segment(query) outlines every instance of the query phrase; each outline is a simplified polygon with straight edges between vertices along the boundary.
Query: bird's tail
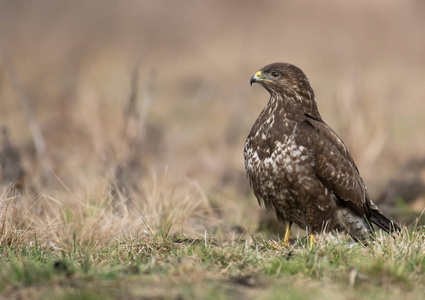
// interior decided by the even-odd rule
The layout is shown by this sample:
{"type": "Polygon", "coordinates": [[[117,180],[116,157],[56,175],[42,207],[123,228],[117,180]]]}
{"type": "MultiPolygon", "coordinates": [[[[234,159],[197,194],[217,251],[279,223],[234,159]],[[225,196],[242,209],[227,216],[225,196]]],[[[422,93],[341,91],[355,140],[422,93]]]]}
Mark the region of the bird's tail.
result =
{"type": "Polygon", "coordinates": [[[374,224],[375,224],[380,228],[388,233],[397,232],[401,231],[401,229],[399,225],[393,220],[385,216],[379,209],[371,200],[371,210],[372,216],[371,214],[370,221],[374,224]]]}

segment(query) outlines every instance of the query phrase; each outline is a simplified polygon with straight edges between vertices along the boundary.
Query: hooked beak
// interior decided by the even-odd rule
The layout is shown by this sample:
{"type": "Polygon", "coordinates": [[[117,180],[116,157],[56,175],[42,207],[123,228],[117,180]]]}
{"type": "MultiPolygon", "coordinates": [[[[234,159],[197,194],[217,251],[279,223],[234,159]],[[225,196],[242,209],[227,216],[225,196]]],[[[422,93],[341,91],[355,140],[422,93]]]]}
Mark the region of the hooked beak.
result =
{"type": "Polygon", "coordinates": [[[252,83],[256,83],[260,82],[262,78],[261,77],[261,71],[258,71],[256,74],[251,77],[250,84],[252,87],[252,83]]]}

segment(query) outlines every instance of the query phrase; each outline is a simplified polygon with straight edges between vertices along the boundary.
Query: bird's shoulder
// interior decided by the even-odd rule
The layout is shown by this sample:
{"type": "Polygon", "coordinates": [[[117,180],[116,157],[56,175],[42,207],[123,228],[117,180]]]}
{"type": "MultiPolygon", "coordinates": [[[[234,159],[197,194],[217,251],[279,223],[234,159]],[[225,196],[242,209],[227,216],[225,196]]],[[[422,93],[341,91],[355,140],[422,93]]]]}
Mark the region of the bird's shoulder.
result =
{"type": "Polygon", "coordinates": [[[346,205],[353,206],[353,210],[357,210],[357,214],[367,214],[369,209],[366,194],[366,188],[352,157],[346,146],[332,128],[328,126],[325,122],[306,116],[304,121],[299,124],[299,128],[296,137],[297,143],[304,146],[308,149],[316,175],[326,188],[337,196],[346,205]]]}

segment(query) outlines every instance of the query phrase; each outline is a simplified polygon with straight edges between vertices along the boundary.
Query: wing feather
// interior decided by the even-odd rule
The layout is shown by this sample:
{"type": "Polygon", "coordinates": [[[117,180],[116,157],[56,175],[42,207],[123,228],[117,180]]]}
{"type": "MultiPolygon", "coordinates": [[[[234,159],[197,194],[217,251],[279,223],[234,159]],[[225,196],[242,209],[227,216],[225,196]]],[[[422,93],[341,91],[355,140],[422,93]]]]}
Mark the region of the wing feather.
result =
{"type": "Polygon", "coordinates": [[[302,126],[303,135],[296,135],[297,143],[310,149],[310,155],[314,162],[313,167],[317,177],[329,191],[333,193],[341,200],[341,204],[348,207],[359,216],[370,216],[370,205],[366,195],[366,188],[355,164],[346,146],[334,131],[326,124],[327,123],[307,117],[302,126]]]}

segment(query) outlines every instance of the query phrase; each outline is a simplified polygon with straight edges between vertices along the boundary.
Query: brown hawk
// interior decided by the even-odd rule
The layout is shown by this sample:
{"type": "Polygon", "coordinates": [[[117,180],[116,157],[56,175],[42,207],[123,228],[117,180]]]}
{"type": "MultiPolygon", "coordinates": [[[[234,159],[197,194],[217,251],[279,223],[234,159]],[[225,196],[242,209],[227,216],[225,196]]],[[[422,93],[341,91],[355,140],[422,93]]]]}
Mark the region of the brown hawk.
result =
{"type": "Polygon", "coordinates": [[[260,83],[270,94],[270,100],[262,111],[254,124],[246,141],[244,149],[245,166],[250,184],[260,205],[264,203],[267,209],[273,209],[279,221],[288,223],[283,243],[288,245],[291,225],[295,223],[301,228],[307,228],[310,233],[310,244],[315,243],[315,235],[320,232],[339,231],[346,232],[355,239],[362,240],[373,232],[372,222],[387,232],[399,230],[399,226],[384,215],[368,196],[366,188],[355,164],[346,146],[334,131],[322,120],[317,107],[314,93],[305,74],[296,66],[286,63],[274,63],[264,67],[252,77],[250,83],[260,83]]]}

